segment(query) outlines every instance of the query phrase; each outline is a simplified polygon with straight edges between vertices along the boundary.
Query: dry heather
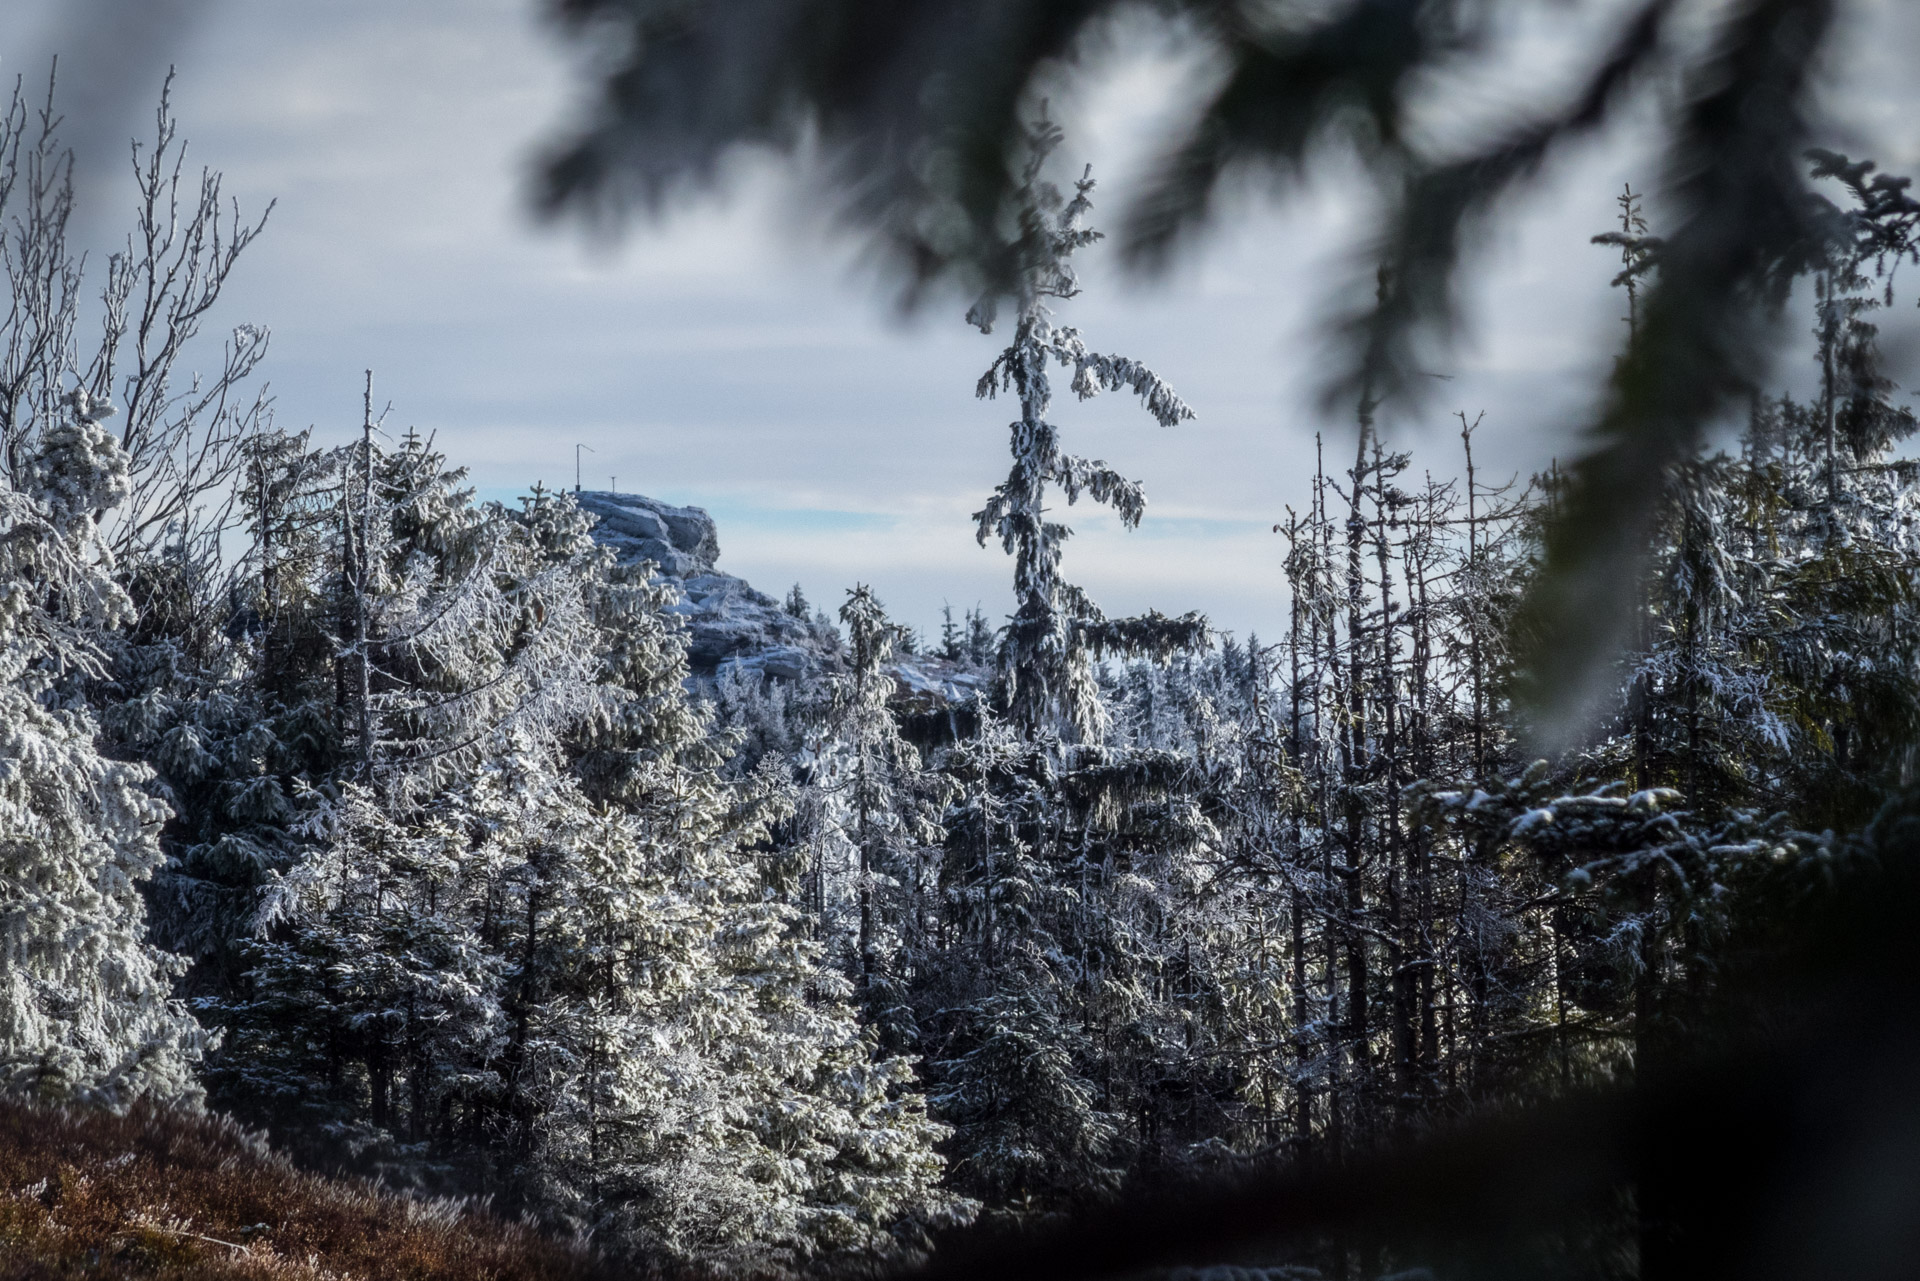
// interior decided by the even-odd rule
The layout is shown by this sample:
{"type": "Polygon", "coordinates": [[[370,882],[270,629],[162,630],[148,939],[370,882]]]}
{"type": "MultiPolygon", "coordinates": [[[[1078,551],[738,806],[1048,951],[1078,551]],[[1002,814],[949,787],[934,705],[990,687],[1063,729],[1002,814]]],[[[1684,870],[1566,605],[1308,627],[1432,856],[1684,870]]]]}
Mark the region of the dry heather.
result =
{"type": "Polygon", "coordinates": [[[0,1101],[0,1281],[106,1278],[229,1281],[430,1281],[588,1281],[604,1275],[588,1259],[537,1234],[450,1202],[413,1200],[360,1183],[304,1174],[233,1123],[203,1116],[141,1108],[123,1116],[0,1101]]]}

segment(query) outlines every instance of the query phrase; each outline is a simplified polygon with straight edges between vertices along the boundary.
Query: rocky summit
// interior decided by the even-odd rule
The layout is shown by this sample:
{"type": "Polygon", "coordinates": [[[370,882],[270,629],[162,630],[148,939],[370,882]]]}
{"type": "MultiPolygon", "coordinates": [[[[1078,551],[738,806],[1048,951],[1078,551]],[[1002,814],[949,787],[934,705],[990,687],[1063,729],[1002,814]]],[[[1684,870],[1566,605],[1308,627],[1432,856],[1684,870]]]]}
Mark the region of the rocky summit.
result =
{"type": "Polygon", "coordinates": [[[689,662],[696,677],[714,677],[723,666],[734,665],[780,679],[795,680],[833,664],[839,644],[833,628],[788,613],[778,600],[761,592],[742,579],[715,569],[721,551],[713,518],[702,508],[674,506],[642,495],[583,490],[574,495],[579,507],[599,518],[592,536],[628,565],[649,559],[680,592],[681,601],[672,609],[686,618],[689,629],[689,662]]]}
{"type": "MultiPolygon", "coordinates": [[[[652,560],[659,575],[679,590],[681,600],[671,609],[688,620],[689,662],[695,680],[713,680],[727,667],[794,683],[839,666],[841,639],[830,623],[790,615],[778,600],[759,591],[743,579],[716,570],[720,549],[716,525],[709,513],[698,507],[677,507],[643,495],[584,490],[574,495],[581,508],[599,518],[591,535],[627,565],[652,560]]],[[[893,703],[899,715],[945,725],[957,736],[952,716],[986,691],[987,675],[978,668],[927,654],[898,656],[887,668],[897,683],[893,703]]]]}
{"type": "Polygon", "coordinates": [[[701,508],[673,506],[641,495],[594,491],[575,491],[577,505],[599,518],[592,534],[596,541],[614,550],[623,564],[652,559],[662,574],[682,581],[712,572],[720,553],[716,526],[711,516],[701,508]]]}

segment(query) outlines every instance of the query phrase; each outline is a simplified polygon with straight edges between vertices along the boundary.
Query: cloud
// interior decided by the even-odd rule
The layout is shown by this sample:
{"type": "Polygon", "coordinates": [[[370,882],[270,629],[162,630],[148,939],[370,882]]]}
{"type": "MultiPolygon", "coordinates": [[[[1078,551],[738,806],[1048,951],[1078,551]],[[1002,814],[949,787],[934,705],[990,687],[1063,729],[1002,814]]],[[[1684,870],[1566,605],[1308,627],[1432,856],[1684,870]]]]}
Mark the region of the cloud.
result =
{"type": "MultiPolygon", "coordinates": [[[[976,547],[968,516],[1005,473],[1009,404],[974,400],[973,382],[998,348],[941,305],[904,324],[860,267],[859,246],[822,236],[789,167],[743,155],[718,196],[680,201],[668,217],[611,248],[529,222],[524,196],[527,160],[570,110],[576,90],[568,53],[539,26],[531,0],[341,0],[307,5],[171,0],[18,0],[40,16],[43,46],[84,49],[97,67],[130,66],[84,109],[96,136],[141,122],[165,58],[181,62],[176,104],[196,162],[221,168],[244,210],[281,202],[213,321],[268,323],[280,421],[338,441],[357,423],[360,370],[371,367],[397,426],[426,429],[491,492],[571,482],[575,442],[592,445],[588,480],[709,507],[720,521],[726,566],[772,591],[798,578],[819,601],[854,581],[873,582],[901,618],[929,627],[941,602],[1005,601],[1012,570],[997,548],[976,547]],[[162,25],[136,56],[111,34],[123,19],[162,25]]],[[[1156,285],[1126,280],[1103,248],[1087,255],[1084,294],[1060,309],[1100,349],[1135,356],[1161,371],[1197,409],[1196,422],[1161,430],[1121,396],[1058,407],[1067,445],[1143,480],[1150,497],[1146,527],[1128,534],[1083,506],[1065,568],[1110,610],[1204,608],[1221,627],[1274,633],[1285,624],[1275,520],[1304,503],[1317,430],[1341,458],[1349,424],[1321,417],[1314,400],[1331,270],[1351,270],[1367,233],[1339,179],[1320,180],[1277,207],[1266,184],[1252,178],[1224,204],[1215,235],[1156,285]]],[[[1526,475],[1578,447],[1573,435],[1619,332],[1612,257],[1586,240],[1609,225],[1619,184],[1656,185],[1655,159],[1626,137],[1563,156],[1476,259],[1484,268],[1465,298],[1471,329],[1420,417],[1395,427],[1421,467],[1452,476],[1460,448],[1451,410],[1487,411],[1475,454],[1489,476],[1526,475]]],[[[1100,217],[1109,223],[1185,68],[1151,49],[1119,57],[1109,89],[1055,104],[1069,127],[1068,159],[1096,163],[1100,217]]]]}
{"type": "Polygon", "coordinates": [[[103,219],[112,184],[128,171],[130,141],[151,139],[155,106],[166,75],[216,8],[214,0],[11,0],[22,7],[15,13],[16,31],[39,30],[38,38],[24,43],[25,54],[12,69],[32,87],[41,84],[58,55],[56,108],[64,118],[63,139],[75,155],[76,206],[89,224],[103,219]]]}

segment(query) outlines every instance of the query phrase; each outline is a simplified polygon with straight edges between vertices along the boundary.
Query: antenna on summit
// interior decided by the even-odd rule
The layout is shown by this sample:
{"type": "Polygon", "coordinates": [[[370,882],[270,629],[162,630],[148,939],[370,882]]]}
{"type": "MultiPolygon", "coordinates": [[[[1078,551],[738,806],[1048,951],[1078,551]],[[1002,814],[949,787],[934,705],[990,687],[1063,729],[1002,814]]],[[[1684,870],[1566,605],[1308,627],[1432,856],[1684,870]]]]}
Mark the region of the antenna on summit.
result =
{"type": "Polygon", "coordinates": [[[581,491],[580,469],[581,465],[581,451],[594,452],[592,447],[576,443],[576,479],[575,492],[577,496],[581,491]]]}

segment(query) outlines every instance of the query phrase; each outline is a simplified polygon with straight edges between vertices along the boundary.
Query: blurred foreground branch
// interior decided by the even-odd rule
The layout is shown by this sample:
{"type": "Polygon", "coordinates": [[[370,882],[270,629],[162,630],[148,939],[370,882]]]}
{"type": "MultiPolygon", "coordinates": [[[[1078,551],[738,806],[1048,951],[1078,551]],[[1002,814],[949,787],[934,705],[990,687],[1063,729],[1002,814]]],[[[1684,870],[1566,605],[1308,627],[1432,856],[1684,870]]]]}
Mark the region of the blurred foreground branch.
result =
{"type": "Polygon", "coordinates": [[[1563,740],[1576,728],[1620,636],[1643,535],[1675,463],[1695,451],[1708,425],[1765,375],[1769,305],[1811,253],[1810,199],[1797,162],[1810,137],[1809,106],[1839,0],[1643,0],[1617,8],[1617,36],[1533,118],[1442,156],[1422,148],[1412,89],[1427,75],[1477,69],[1489,81],[1506,72],[1476,55],[1539,0],[1355,0],[1334,6],[1227,0],[1030,0],[934,0],[906,7],[872,0],[553,0],[558,19],[602,55],[593,110],[544,165],[541,196],[548,209],[615,221],[633,209],[653,211],[678,184],[710,181],[723,155],[740,144],[822,149],[846,218],[874,234],[911,302],[938,288],[992,296],[1016,285],[1018,156],[1023,120],[1050,85],[1088,73],[1081,59],[1097,40],[1123,38],[1145,15],[1217,73],[1197,93],[1186,127],[1134,195],[1125,246],[1134,263],[1150,267],[1207,222],[1223,179],[1251,167],[1288,183],[1315,165],[1356,157],[1378,180],[1377,235],[1353,296],[1331,299],[1344,336],[1324,389],[1343,404],[1361,392],[1403,412],[1415,406],[1422,354],[1448,345],[1463,247],[1560,146],[1615,123],[1653,81],[1683,86],[1676,106],[1663,111],[1667,206],[1675,228],[1633,345],[1605,393],[1529,611],[1521,666],[1543,736],[1563,740]],[[1357,292],[1376,264],[1386,268],[1376,299],[1357,292]]]}

